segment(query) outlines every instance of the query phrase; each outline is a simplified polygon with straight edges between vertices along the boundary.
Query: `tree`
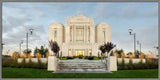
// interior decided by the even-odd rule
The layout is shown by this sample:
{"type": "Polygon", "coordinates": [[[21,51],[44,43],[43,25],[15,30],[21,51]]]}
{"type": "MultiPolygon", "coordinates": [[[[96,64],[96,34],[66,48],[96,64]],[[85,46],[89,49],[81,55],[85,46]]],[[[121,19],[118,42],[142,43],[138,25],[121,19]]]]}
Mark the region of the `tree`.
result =
{"type": "Polygon", "coordinates": [[[34,55],[36,55],[36,53],[38,53],[45,57],[46,57],[46,55],[48,51],[47,47],[45,50],[43,46],[42,45],[40,49],[39,49],[36,47],[34,51],[34,55]]]}
{"type": "Polygon", "coordinates": [[[19,52],[16,52],[16,51],[12,53],[12,55],[14,62],[15,62],[19,61],[17,60],[19,56],[19,52]]]}
{"type": "Polygon", "coordinates": [[[133,53],[132,52],[128,52],[127,55],[132,55],[133,53]]]}
{"type": "Polygon", "coordinates": [[[111,42],[107,42],[107,45],[105,42],[105,44],[100,46],[99,51],[100,49],[103,54],[106,52],[108,53],[117,45],[115,45],[111,42]]]}
{"type": "Polygon", "coordinates": [[[135,56],[135,58],[139,58],[140,53],[141,55],[140,51],[137,50],[135,56]]]}
{"type": "Polygon", "coordinates": [[[42,56],[46,57],[46,54],[48,51],[47,47],[45,50],[43,46],[42,45],[40,49],[38,49],[38,51],[42,56]]]}
{"type": "Polygon", "coordinates": [[[34,51],[34,54],[38,53],[38,48],[36,47],[34,51]]]}
{"type": "Polygon", "coordinates": [[[115,53],[117,53],[121,59],[121,53],[124,53],[123,49],[119,50],[115,50],[115,53]]]}
{"type": "Polygon", "coordinates": [[[52,51],[56,54],[54,54],[56,57],[60,49],[56,41],[51,41],[53,40],[49,41],[49,46],[51,47],[51,51],[52,51]]]}
{"type": "Polygon", "coordinates": [[[108,43],[103,45],[105,46],[107,53],[108,53],[115,47],[117,46],[110,42],[106,42],[108,43]]]}
{"type": "Polygon", "coordinates": [[[27,56],[32,52],[31,49],[27,49],[29,50],[25,49],[23,52],[25,55],[26,53],[26,57],[27,56]]]}

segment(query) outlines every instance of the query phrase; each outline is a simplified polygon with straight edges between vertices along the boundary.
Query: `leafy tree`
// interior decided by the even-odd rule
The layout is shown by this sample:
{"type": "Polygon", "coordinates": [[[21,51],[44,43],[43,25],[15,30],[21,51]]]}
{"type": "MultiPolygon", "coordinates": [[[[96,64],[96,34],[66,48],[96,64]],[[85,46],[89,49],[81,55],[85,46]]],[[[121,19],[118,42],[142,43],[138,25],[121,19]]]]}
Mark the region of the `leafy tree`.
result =
{"type": "Polygon", "coordinates": [[[115,47],[117,46],[110,42],[106,42],[108,43],[103,45],[105,46],[107,53],[108,53],[115,47]]]}
{"type": "Polygon", "coordinates": [[[101,45],[99,49],[99,51],[100,49],[102,53],[105,53],[106,51],[106,49],[104,45],[101,45]]]}
{"type": "Polygon", "coordinates": [[[29,50],[25,49],[23,52],[23,53],[28,55],[29,54],[32,52],[31,49],[27,49],[29,50]]]}
{"type": "Polygon", "coordinates": [[[47,47],[45,50],[43,46],[42,45],[40,49],[38,49],[38,51],[42,56],[46,57],[46,54],[48,51],[47,47]]]}
{"type": "Polygon", "coordinates": [[[132,52],[128,52],[127,55],[133,55],[133,53],[132,52]]]}
{"type": "Polygon", "coordinates": [[[36,47],[34,51],[34,55],[36,55],[38,53],[45,57],[46,57],[46,55],[48,51],[47,47],[45,50],[43,46],[42,45],[40,49],[39,49],[36,47]]]}
{"type": "Polygon", "coordinates": [[[141,55],[140,51],[137,50],[135,56],[135,58],[139,58],[140,53],[141,55]]]}
{"type": "Polygon", "coordinates": [[[39,48],[38,50],[37,46],[34,51],[34,54],[38,53],[39,48]]]}
{"type": "Polygon", "coordinates": [[[12,53],[12,55],[14,62],[18,62],[18,60],[17,60],[19,56],[19,52],[16,52],[16,51],[12,53]]]}
{"type": "Polygon", "coordinates": [[[109,53],[115,46],[113,43],[109,42],[108,41],[106,45],[106,42],[105,44],[100,46],[99,51],[100,49],[103,54],[106,52],[109,53]]]}
{"type": "Polygon", "coordinates": [[[115,53],[117,53],[121,59],[121,53],[124,53],[123,49],[119,50],[115,50],[115,53]]]}
{"type": "Polygon", "coordinates": [[[56,57],[60,49],[56,41],[51,41],[53,40],[49,41],[49,45],[51,48],[51,49],[55,54],[56,57]]]}

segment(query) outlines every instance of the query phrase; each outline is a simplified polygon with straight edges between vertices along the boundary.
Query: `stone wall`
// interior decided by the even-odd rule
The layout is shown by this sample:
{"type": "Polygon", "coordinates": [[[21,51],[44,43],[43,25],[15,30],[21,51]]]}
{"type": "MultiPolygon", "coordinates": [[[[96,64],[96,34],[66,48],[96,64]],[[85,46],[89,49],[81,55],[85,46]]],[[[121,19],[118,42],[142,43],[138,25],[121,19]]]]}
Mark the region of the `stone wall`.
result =
{"type": "MultiPolygon", "coordinates": [[[[47,58],[40,58],[41,61],[42,61],[42,63],[46,63],[47,62],[47,58]]],[[[133,63],[138,63],[140,61],[140,59],[132,59],[133,63]]],[[[32,58],[32,60],[33,62],[38,62],[37,58],[32,58]]],[[[129,63],[129,58],[125,58],[125,63],[129,63]]],[[[18,62],[20,63],[22,61],[22,58],[18,58],[18,62]]],[[[122,59],[121,58],[118,58],[118,61],[120,63],[122,62],[122,59]]],[[[28,62],[29,60],[28,58],[26,58],[26,62],[28,62]]],[[[143,63],[145,63],[146,61],[145,59],[143,59],[143,63]]],[[[113,56],[110,56],[111,57],[111,60],[113,56]]],[[[114,58],[113,59],[115,59],[116,60],[117,58],[116,59],[114,58]]],[[[117,61],[116,62],[117,62],[117,61]]]]}
{"type": "MultiPolygon", "coordinates": [[[[40,59],[42,63],[46,63],[47,62],[47,58],[40,58],[40,59]]],[[[31,58],[32,62],[38,62],[38,59],[36,58],[31,58]]],[[[24,58],[18,58],[18,63],[22,62],[22,59],[24,58]]],[[[28,60],[30,59],[26,58],[26,62],[30,61],[28,60]]]]}
{"type": "MultiPolygon", "coordinates": [[[[135,63],[139,63],[140,59],[137,58],[136,60],[135,58],[131,60],[133,61],[131,62],[135,63]]],[[[125,63],[129,63],[129,58],[125,58],[125,63]]],[[[121,63],[122,62],[122,58],[118,58],[118,63],[121,63]]],[[[144,63],[147,61],[144,59],[141,61],[144,63]]]]}
{"type": "Polygon", "coordinates": [[[116,56],[110,56],[110,71],[117,71],[117,61],[116,58],[117,60],[116,56]]]}

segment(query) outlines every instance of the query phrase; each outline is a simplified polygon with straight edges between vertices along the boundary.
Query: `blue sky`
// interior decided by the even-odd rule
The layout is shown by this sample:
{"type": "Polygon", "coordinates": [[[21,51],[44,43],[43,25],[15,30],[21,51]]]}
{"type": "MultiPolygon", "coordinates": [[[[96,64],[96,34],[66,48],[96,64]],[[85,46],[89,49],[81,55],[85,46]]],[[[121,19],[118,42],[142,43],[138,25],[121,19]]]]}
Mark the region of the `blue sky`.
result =
{"type": "MultiPolygon", "coordinates": [[[[5,43],[4,49],[4,53],[8,50],[10,50],[10,52],[19,50],[19,44],[21,40],[24,40],[24,43],[22,45],[22,50],[25,49],[26,43],[25,44],[26,38],[25,39],[26,33],[29,28],[33,28],[34,30],[33,35],[29,35],[29,48],[33,49],[37,46],[40,47],[40,45],[45,45],[45,47],[48,47],[48,30],[49,24],[56,22],[62,23],[65,27],[65,21],[67,17],[71,17],[77,14],[80,9],[82,15],[86,15],[85,16],[94,18],[94,20],[95,26],[100,23],[104,22],[110,24],[111,28],[111,41],[117,45],[117,49],[124,49],[125,53],[134,51],[133,50],[133,36],[129,36],[128,29],[132,28],[134,30],[132,31],[136,33],[136,39],[139,40],[142,45],[142,51],[146,53],[146,55],[150,51],[154,53],[157,51],[153,47],[158,45],[158,3],[154,2],[4,2],[2,8],[2,16],[3,34],[2,32],[3,43],[5,43]]],[[[137,49],[139,50],[139,45],[137,45],[137,49]]]]}

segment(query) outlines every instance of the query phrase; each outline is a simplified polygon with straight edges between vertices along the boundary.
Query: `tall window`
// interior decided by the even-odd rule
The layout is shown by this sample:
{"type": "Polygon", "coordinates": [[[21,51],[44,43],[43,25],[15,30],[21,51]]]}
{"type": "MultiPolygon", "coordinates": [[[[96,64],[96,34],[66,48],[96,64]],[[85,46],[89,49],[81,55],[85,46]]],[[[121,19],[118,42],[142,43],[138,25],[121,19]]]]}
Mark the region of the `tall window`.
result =
{"type": "Polygon", "coordinates": [[[89,52],[89,56],[92,56],[92,53],[90,49],[89,52]]]}
{"type": "Polygon", "coordinates": [[[84,28],[78,27],[76,29],[76,43],[84,43],[84,28]]]}
{"type": "Polygon", "coordinates": [[[72,42],[72,28],[70,28],[70,42],[72,42]]]}
{"type": "Polygon", "coordinates": [[[103,38],[105,38],[105,31],[103,31],[103,38]]]}
{"type": "Polygon", "coordinates": [[[88,28],[88,42],[90,42],[90,28],[88,28]]]}
{"type": "Polygon", "coordinates": [[[56,39],[57,35],[57,31],[54,32],[54,36],[56,39]]]}
{"type": "Polygon", "coordinates": [[[69,50],[68,55],[69,56],[71,56],[71,50],[69,50]]]}

